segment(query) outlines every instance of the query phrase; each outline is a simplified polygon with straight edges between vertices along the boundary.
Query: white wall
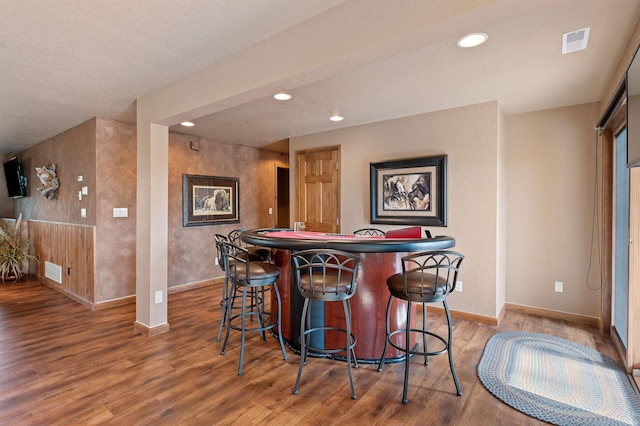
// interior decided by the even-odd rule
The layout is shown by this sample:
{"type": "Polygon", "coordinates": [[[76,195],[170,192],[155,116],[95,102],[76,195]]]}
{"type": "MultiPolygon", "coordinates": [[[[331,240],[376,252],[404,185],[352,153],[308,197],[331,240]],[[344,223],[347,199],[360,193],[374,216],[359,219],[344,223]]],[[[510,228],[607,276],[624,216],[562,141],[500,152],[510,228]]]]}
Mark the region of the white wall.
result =
{"type": "MultiPolygon", "coordinates": [[[[600,299],[598,256],[591,244],[592,216],[595,179],[595,140],[594,125],[598,117],[598,104],[582,105],[504,117],[496,101],[482,104],[316,134],[291,139],[290,158],[294,177],[296,151],[340,144],[342,152],[342,196],[341,200],[342,232],[349,232],[369,224],[369,163],[388,160],[448,154],[448,227],[429,229],[436,234],[456,237],[456,249],[467,255],[462,269],[463,293],[453,293],[450,299],[451,309],[495,318],[506,302],[586,316],[598,317],[600,299]],[[564,281],[564,293],[554,293],[555,280],[564,281]]],[[[292,199],[292,216],[298,210],[292,199]]],[[[383,229],[394,228],[390,226],[375,225],[383,229]]]]}
{"type": "Polygon", "coordinates": [[[496,227],[497,231],[496,244],[497,261],[496,270],[497,277],[496,288],[496,305],[499,311],[506,301],[506,284],[507,244],[507,199],[508,201],[506,171],[507,167],[506,144],[507,146],[506,133],[506,118],[500,110],[498,116],[498,151],[497,172],[498,206],[496,220],[496,227]]]}
{"type": "MultiPolygon", "coordinates": [[[[342,153],[341,179],[342,183],[341,212],[342,232],[349,232],[369,224],[369,163],[389,160],[448,154],[448,201],[447,206],[448,224],[446,228],[430,228],[433,234],[455,236],[457,249],[466,255],[460,278],[463,282],[463,292],[453,294],[450,299],[450,308],[495,318],[499,308],[496,303],[497,256],[498,164],[498,106],[496,101],[477,105],[381,122],[290,139],[290,157],[293,177],[295,168],[296,151],[323,146],[340,145],[342,153]]],[[[292,218],[298,209],[292,196],[292,218]]],[[[292,194],[295,194],[295,183],[292,179],[292,194]]],[[[390,230],[393,226],[375,226],[390,230]]]]}
{"type": "Polygon", "coordinates": [[[507,120],[507,169],[506,178],[508,195],[507,214],[507,260],[507,298],[508,302],[595,317],[599,317],[600,291],[600,273],[597,250],[597,230],[592,242],[596,160],[596,143],[594,126],[598,119],[599,105],[594,103],[510,116],[507,120]],[[554,281],[564,282],[564,292],[557,294],[554,290],[554,281]]]}

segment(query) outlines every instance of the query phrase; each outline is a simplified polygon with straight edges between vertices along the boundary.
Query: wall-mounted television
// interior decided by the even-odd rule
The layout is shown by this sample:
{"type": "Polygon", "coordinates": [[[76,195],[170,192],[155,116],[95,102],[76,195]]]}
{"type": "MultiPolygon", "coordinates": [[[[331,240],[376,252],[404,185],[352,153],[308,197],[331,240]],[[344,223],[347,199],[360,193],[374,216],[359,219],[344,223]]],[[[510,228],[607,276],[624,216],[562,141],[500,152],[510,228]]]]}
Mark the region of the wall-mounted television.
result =
{"type": "Polygon", "coordinates": [[[11,198],[18,198],[26,196],[27,183],[27,179],[23,172],[22,167],[16,157],[14,157],[4,163],[4,170],[7,187],[8,196],[11,198]]]}

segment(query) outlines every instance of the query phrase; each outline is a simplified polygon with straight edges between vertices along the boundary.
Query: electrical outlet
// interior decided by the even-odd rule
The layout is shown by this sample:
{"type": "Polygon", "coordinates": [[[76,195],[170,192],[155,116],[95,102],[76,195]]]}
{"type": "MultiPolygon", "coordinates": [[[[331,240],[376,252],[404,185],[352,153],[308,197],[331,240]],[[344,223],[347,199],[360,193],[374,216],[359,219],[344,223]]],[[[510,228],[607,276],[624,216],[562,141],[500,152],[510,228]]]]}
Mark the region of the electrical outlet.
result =
{"type": "Polygon", "coordinates": [[[457,281],[456,284],[455,291],[461,292],[463,291],[462,288],[462,281],[457,281]]]}
{"type": "Polygon", "coordinates": [[[155,304],[159,304],[162,303],[163,299],[163,291],[156,291],[155,294],[155,304]]]}
{"type": "Polygon", "coordinates": [[[555,281],[555,292],[563,293],[563,282],[559,281],[555,281]]]}
{"type": "Polygon", "coordinates": [[[215,257],[214,260],[214,264],[217,266],[219,266],[219,261],[217,257],[215,257]]]}

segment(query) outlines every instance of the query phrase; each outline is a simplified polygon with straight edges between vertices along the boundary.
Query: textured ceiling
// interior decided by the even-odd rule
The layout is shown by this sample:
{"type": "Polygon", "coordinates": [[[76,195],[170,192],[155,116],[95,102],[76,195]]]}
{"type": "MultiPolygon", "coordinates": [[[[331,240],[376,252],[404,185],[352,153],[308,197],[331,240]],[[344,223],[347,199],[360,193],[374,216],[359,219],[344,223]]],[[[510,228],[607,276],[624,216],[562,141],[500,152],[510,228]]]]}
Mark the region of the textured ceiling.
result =
{"type": "MultiPolygon", "coordinates": [[[[165,0],[143,1],[120,0],[98,1],[74,0],[0,0],[0,154],[15,153],[96,116],[135,123],[135,100],[258,43],[286,34],[295,25],[325,26],[332,39],[348,43],[362,16],[352,16],[354,26],[333,27],[326,9],[342,7],[342,3],[360,3],[362,13],[372,17],[381,6],[414,7],[418,29],[402,39],[384,38],[385,16],[379,18],[380,37],[375,47],[348,58],[320,77],[302,81],[282,81],[295,98],[276,107],[271,97],[256,98],[208,116],[190,117],[197,125],[191,129],[173,125],[172,130],[253,146],[267,146],[290,137],[493,100],[497,100],[506,115],[601,100],[640,14],[640,0],[483,0],[469,1],[431,0],[165,0]],[[561,55],[562,34],[591,26],[588,50],[561,55]],[[478,30],[490,35],[487,43],[475,49],[461,50],[454,44],[461,34],[478,30]],[[337,124],[327,120],[333,112],[347,117],[337,124]]],[[[315,47],[310,43],[306,48],[312,53],[315,47]]]]}

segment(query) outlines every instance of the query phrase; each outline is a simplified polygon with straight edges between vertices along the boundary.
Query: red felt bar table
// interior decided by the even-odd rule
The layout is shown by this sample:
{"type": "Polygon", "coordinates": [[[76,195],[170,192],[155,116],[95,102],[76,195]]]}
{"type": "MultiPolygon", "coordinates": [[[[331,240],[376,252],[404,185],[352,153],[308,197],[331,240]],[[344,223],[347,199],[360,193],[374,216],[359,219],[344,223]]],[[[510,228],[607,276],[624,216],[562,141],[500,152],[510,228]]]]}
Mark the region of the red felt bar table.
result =
{"type": "MultiPolygon", "coordinates": [[[[301,313],[303,300],[299,293],[291,274],[290,251],[327,248],[341,250],[357,254],[360,258],[357,276],[357,290],[351,301],[352,330],[358,340],[355,349],[356,356],[360,362],[377,362],[382,355],[385,339],[385,316],[389,293],[385,280],[391,275],[402,271],[401,257],[409,253],[430,250],[448,249],[455,245],[455,240],[451,237],[441,236],[433,238],[389,238],[368,236],[364,237],[345,234],[333,234],[272,229],[259,229],[242,232],[241,238],[244,242],[264,247],[272,248],[272,259],[281,271],[278,285],[282,301],[282,329],[283,337],[294,350],[300,348],[298,339],[301,313]]],[[[324,311],[324,324],[344,328],[345,322],[341,303],[326,303],[324,311]]],[[[405,328],[406,302],[394,300],[390,324],[392,329],[405,328]]],[[[401,357],[402,353],[390,347],[388,355],[391,359],[401,357]]],[[[326,340],[325,344],[329,347],[341,346],[345,343],[326,340]]],[[[274,297],[272,309],[277,310],[274,297]]]]}

